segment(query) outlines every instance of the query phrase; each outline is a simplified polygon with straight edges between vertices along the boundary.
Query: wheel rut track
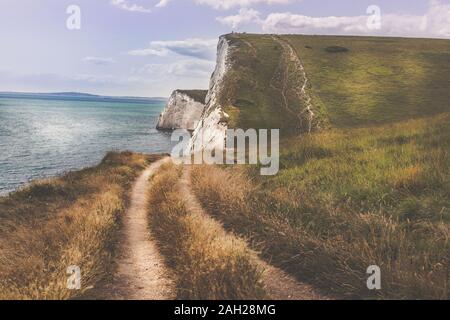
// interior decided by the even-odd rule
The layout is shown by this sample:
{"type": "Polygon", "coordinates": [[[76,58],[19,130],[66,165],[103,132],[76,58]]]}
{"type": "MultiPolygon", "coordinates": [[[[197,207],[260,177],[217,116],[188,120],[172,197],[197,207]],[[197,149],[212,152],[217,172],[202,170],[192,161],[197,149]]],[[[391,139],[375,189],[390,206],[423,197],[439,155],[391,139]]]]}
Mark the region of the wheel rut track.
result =
{"type": "MultiPolygon", "coordinates": [[[[278,300],[331,300],[331,298],[320,293],[314,288],[311,285],[299,282],[291,276],[282,270],[269,264],[262,260],[256,253],[253,258],[263,271],[263,280],[267,294],[269,299],[278,300]]],[[[186,209],[190,212],[194,211],[201,215],[215,220],[219,225],[223,225],[220,222],[213,218],[205,212],[201,204],[192,190],[191,183],[191,166],[185,166],[179,184],[180,196],[186,206],[186,209]]]]}

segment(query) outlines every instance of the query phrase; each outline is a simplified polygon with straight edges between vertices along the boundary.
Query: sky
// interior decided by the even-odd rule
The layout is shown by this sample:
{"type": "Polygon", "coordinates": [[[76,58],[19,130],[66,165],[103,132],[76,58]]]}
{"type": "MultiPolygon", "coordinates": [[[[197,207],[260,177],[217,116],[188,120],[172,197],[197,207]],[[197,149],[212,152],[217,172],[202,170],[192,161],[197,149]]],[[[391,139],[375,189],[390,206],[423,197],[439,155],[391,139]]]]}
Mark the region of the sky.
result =
{"type": "Polygon", "coordinates": [[[161,97],[167,97],[175,89],[206,89],[215,64],[216,46],[220,35],[232,32],[359,35],[445,38],[450,40],[450,0],[231,0],[0,0],[0,37],[2,44],[0,51],[0,91],[39,92],[84,92],[103,95],[161,97]]]}

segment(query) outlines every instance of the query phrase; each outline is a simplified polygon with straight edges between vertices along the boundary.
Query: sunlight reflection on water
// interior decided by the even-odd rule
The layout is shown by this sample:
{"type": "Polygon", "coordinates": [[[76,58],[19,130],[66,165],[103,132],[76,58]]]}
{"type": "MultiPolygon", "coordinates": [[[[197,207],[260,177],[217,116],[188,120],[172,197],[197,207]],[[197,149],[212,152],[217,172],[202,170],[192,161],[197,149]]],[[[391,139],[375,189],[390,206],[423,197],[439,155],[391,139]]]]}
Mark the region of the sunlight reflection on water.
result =
{"type": "Polygon", "coordinates": [[[0,195],[14,190],[31,180],[59,175],[67,171],[79,169],[97,164],[104,156],[106,152],[114,150],[118,151],[129,150],[138,152],[157,153],[170,152],[170,135],[155,130],[157,120],[164,106],[164,102],[158,101],[151,103],[72,101],[0,98],[0,195]]]}

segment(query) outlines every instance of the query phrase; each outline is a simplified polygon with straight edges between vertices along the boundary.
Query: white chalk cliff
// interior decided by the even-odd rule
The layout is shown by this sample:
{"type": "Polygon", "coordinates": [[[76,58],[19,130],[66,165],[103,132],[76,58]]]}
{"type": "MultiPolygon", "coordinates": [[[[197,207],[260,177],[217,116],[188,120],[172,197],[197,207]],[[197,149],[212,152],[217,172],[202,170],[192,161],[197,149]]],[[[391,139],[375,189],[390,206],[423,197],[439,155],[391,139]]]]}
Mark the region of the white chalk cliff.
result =
{"type": "Polygon", "coordinates": [[[165,109],[161,115],[157,125],[157,129],[162,130],[186,129],[192,131],[194,130],[205,109],[205,99],[206,91],[198,90],[175,90],[169,99],[165,109]]]}
{"type": "Polygon", "coordinates": [[[215,70],[211,78],[209,91],[206,97],[206,107],[195,129],[188,148],[193,152],[204,150],[223,149],[225,145],[228,115],[223,111],[223,107],[220,103],[220,97],[223,86],[224,79],[231,66],[230,53],[232,49],[226,36],[222,36],[219,40],[217,54],[217,62],[215,70]]]}

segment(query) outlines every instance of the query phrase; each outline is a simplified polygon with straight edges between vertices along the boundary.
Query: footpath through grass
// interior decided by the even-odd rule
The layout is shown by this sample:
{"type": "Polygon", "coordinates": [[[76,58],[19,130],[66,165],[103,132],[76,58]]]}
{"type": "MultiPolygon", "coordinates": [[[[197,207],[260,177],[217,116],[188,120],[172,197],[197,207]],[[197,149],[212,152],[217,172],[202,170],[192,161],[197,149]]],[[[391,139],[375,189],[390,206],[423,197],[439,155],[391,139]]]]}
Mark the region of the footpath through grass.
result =
{"type": "Polygon", "coordinates": [[[248,169],[232,167],[222,168],[209,166],[197,167],[193,172],[193,184],[197,196],[207,210],[222,221],[225,227],[251,239],[255,248],[262,250],[266,258],[303,280],[345,296],[363,298],[392,298],[449,299],[450,292],[450,113],[432,117],[375,127],[356,129],[336,129],[284,141],[281,158],[282,169],[276,177],[268,178],[258,177],[258,168],[248,169]],[[366,286],[367,268],[372,265],[379,265],[382,271],[382,291],[369,291],[366,286]]]}
{"type": "Polygon", "coordinates": [[[162,168],[161,172],[153,178],[149,201],[150,207],[149,217],[150,227],[157,239],[161,251],[167,261],[167,265],[173,269],[176,277],[177,299],[188,299],[215,300],[227,299],[260,299],[265,297],[261,276],[261,269],[256,262],[253,254],[247,247],[245,242],[231,234],[226,233],[218,223],[200,211],[189,211],[179,187],[179,181],[183,168],[170,164],[162,168]]]}
{"type": "Polygon", "coordinates": [[[114,266],[115,242],[121,219],[127,205],[129,192],[136,177],[151,162],[157,160],[160,156],[148,156],[123,152],[125,153],[109,153],[97,167],[69,173],[60,178],[50,179],[33,183],[22,190],[0,199],[0,299],[68,299],[82,296],[89,287],[95,286],[112,272],[114,266]],[[79,266],[81,270],[81,291],[67,289],[67,269],[71,266],[79,266]]]}

